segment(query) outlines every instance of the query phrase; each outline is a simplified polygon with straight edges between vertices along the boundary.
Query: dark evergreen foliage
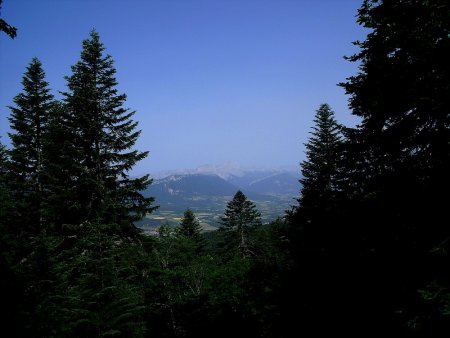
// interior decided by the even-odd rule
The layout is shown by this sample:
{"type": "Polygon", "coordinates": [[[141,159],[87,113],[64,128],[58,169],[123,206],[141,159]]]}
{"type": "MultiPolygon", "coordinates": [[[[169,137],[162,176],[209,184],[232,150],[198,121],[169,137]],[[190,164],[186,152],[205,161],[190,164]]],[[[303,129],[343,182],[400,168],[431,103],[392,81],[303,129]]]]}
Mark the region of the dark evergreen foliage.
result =
{"type": "Polygon", "coordinates": [[[449,337],[450,331],[449,228],[447,222],[450,153],[449,56],[450,7],[446,1],[405,0],[391,1],[365,0],[359,12],[358,22],[371,30],[366,40],[356,43],[361,50],[349,60],[360,63],[360,72],[342,85],[350,96],[350,107],[362,122],[354,128],[344,128],[336,122],[332,109],[324,103],[317,111],[302,170],[302,189],[298,206],[271,224],[261,225],[259,212],[240,190],[227,205],[219,231],[203,234],[192,210],[187,209],[179,226],[174,229],[164,224],[156,236],[145,236],[131,224],[152,209],[151,202],[139,193],[152,181],[147,177],[129,178],[130,168],[147,154],[132,150],[139,135],[133,113],[122,107],[126,97],[117,93],[112,57],[106,55],[96,31],[84,42],[80,60],[73,68],[63,102],[53,102],[40,62],[34,58],[24,75],[23,92],[15,97],[10,117],[12,150],[0,145],[0,291],[2,318],[1,334],[7,337],[95,337],[104,336],[135,337],[281,337],[345,335],[363,337],[393,335],[403,337],[449,337]]]}
{"type": "Polygon", "coordinates": [[[72,75],[66,78],[69,91],[64,93],[68,127],[72,130],[73,142],[69,146],[73,156],[73,163],[77,176],[77,182],[74,188],[71,207],[77,210],[77,222],[88,220],[119,223],[124,222],[130,224],[153,210],[151,206],[153,198],[144,198],[141,193],[151,182],[148,175],[138,178],[130,178],[129,172],[136,163],[146,157],[149,153],[130,150],[135,144],[140,132],[135,130],[138,123],[132,120],[134,112],[122,107],[126,99],[126,94],[118,94],[113,61],[110,55],[104,55],[104,47],[97,32],[91,31],[91,38],[83,41],[83,48],[80,61],[72,67],[72,75]]]}
{"type": "Polygon", "coordinates": [[[9,182],[21,219],[35,233],[41,231],[43,223],[42,203],[45,190],[43,183],[45,157],[44,148],[48,127],[49,115],[53,105],[53,97],[50,92],[41,63],[37,58],[33,58],[22,79],[23,91],[13,99],[15,106],[11,106],[11,115],[9,119],[11,128],[14,132],[9,134],[12,145],[9,164],[9,182]]]}
{"type": "Polygon", "coordinates": [[[230,202],[228,202],[224,215],[221,219],[221,225],[219,229],[223,234],[222,251],[225,256],[232,256],[237,255],[241,257],[247,257],[255,255],[253,246],[254,246],[252,233],[257,227],[261,225],[261,221],[260,214],[256,208],[255,204],[247,199],[247,197],[240,191],[238,191],[230,202]]]}
{"type": "Polygon", "coordinates": [[[302,178],[300,182],[302,186],[300,201],[300,205],[305,208],[310,207],[324,208],[330,205],[334,197],[334,192],[336,189],[338,153],[339,147],[341,141],[340,132],[340,127],[334,117],[334,113],[328,104],[322,104],[316,112],[314,121],[315,125],[308,142],[305,146],[307,159],[301,163],[301,170],[302,178]]]}
{"type": "Polygon", "coordinates": [[[185,237],[193,242],[196,247],[196,252],[202,252],[206,245],[206,239],[201,232],[202,232],[202,228],[194,213],[191,209],[187,209],[184,213],[184,215],[178,228],[178,234],[185,237]]]}
{"type": "Polygon", "coordinates": [[[11,331],[17,327],[18,323],[16,316],[17,312],[16,309],[17,299],[20,294],[20,288],[17,288],[17,280],[13,270],[17,252],[17,242],[15,238],[13,222],[16,217],[15,212],[14,200],[11,195],[7,178],[8,162],[8,153],[4,145],[0,142],[0,277],[0,296],[2,300],[0,306],[0,310],[4,315],[3,319],[5,324],[2,329],[6,332],[11,331]]]}
{"type": "Polygon", "coordinates": [[[106,225],[86,223],[72,230],[74,235],[62,238],[56,237],[58,241],[54,241],[48,253],[53,257],[51,267],[51,289],[40,305],[44,313],[37,314],[43,323],[49,322],[43,318],[52,318],[51,324],[46,328],[59,337],[85,336],[90,337],[107,336],[142,337],[145,331],[144,314],[144,295],[142,290],[143,278],[138,264],[142,261],[142,251],[139,244],[120,235],[122,231],[113,224],[106,225]],[[62,251],[60,246],[65,247],[62,251]]]}
{"type": "MultiPolygon", "coordinates": [[[[5,146],[1,143],[1,138],[0,140],[0,186],[1,192],[2,190],[5,195],[7,192],[7,183],[8,163],[9,159],[8,152],[5,146]]],[[[1,206],[2,213],[0,214],[2,217],[7,210],[3,208],[4,204],[2,202],[1,206]]],[[[4,220],[3,216],[0,220],[4,220]]]]}
{"type": "MultiPolygon", "coordinates": [[[[17,28],[10,25],[4,20],[0,18],[0,31],[4,32],[5,33],[10,37],[13,39],[17,36],[17,28]]],[[[0,0],[0,16],[1,14],[1,8],[3,0],[0,0]]]]}
{"type": "Polygon", "coordinates": [[[360,73],[342,84],[350,96],[350,105],[354,114],[361,118],[360,128],[353,132],[350,143],[363,157],[359,166],[366,179],[357,183],[365,196],[371,195],[376,208],[380,208],[399,232],[394,237],[406,230],[412,237],[400,236],[405,240],[423,244],[422,250],[431,245],[437,245],[448,232],[438,225],[446,201],[442,199],[449,187],[450,125],[449,109],[450,103],[448,96],[450,71],[447,60],[449,52],[449,7],[446,1],[417,1],[379,2],[365,1],[359,12],[358,20],[361,25],[372,30],[365,41],[356,43],[360,48],[360,52],[350,57],[351,61],[360,62],[360,73]]]}
{"type": "Polygon", "coordinates": [[[447,1],[406,0],[402,1],[364,1],[358,16],[358,23],[371,30],[365,41],[355,43],[361,50],[348,60],[360,63],[360,72],[342,85],[350,96],[350,106],[354,114],[361,118],[360,126],[350,132],[347,155],[358,160],[354,165],[359,170],[348,178],[348,190],[358,192],[358,205],[353,201],[350,207],[354,214],[348,220],[354,231],[362,216],[365,220],[364,231],[359,231],[364,250],[375,254],[378,260],[383,260],[392,282],[383,286],[383,291],[390,298],[383,298],[391,304],[391,309],[382,308],[382,304],[377,302],[378,308],[399,325],[410,326],[411,331],[432,336],[436,326],[442,332],[450,333],[450,326],[444,323],[449,320],[444,313],[435,312],[417,315],[423,309],[418,300],[418,289],[438,283],[443,290],[449,281],[442,278],[442,271],[449,262],[448,256],[437,254],[450,237],[450,229],[441,221],[447,218],[446,207],[450,202],[448,195],[450,184],[450,113],[449,88],[450,68],[447,61],[450,55],[450,7],[447,1]],[[395,316],[395,308],[403,314],[395,316]]]}
{"type": "Polygon", "coordinates": [[[69,109],[61,102],[56,102],[49,115],[48,130],[45,147],[45,163],[46,171],[44,177],[44,181],[47,188],[48,192],[44,201],[44,212],[48,223],[48,227],[61,234],[63,224],[76,224],[80,219],[80,209],[75,199],[79,175],[77,159],[79,154],[73,145],[75,140],[75,131],[70,122],[69,109]]]}
{"type": "Polygon", "coordinates": [[[130,119],[133,113],[121,107],[126,96],[116,94],[114,72],[110,56],[102,57],[103,48],[96,33],[92,33],[92,40],[85,40],[82,60],[74,68],[74,75],[68,79],[70,92],[65,93],[65,102],[54,102],[39,60],[33,59],[23,79],[24,92],[15,97],[10,119],[12,148],[8,153],[1,146],[0,189],[1,208],[0,233],[1,256],[0,270],[5,278],[1,285],[5,293],[2,309],[8,308],[10,315],[4,329],[8,336],[54,336],[71,337],[79,335],[94,336],[108,335],[143,336],[146,326],[143,320],[143,290],[142,267],[137,267],[143,254],[140,233],[131,223],[152,210],[150,198],[144,198],[140,193],[151,181],[148,176],[132,179],[127,172],[148,153],[127,150],[134,145],[139,133],[134,130],[137,124],[130,119]]]}
{"type": "MultiPolygon", "coordinates": [[[[405,335],[448,336],[449,327],[443,304],[448,304],[448,278],[444,278],[442,272],[449,263],[446,249],[450,232],[444,223],[449,185],[449,110],[448,91],[449,67],[445,60],[449,55],[449,5],[442,1],[400,1],[364,1],[358,16],[358,22],[371,30],[365,41],[355,43],[361,51],[348,59],[360,63],[360,72],[342,84],[350,96],[350,105],[355,115],[361,118],[360,124],[354,128],[342,128],[343,140],[337,148],[334,188],[328,202],[320,203],[300,199],[300,207],[288,214],[290,237],[288,248],[295,260],[295,271],[304,273],[299,280],[292,274],[291,297],[305,308],[297,310],[305,319],[299,331],[308,332],[318,323],[326,322],[333,326],[335,332],[351,332],[361,335],[381,335],[387,332],[405,335]],[[335,304],[346,303],[346,307],[335,308],[335,304]]],[[[308,161],[302,165],[308,175],[310,166],[308,161]]],[[[327,334],[327,328],[323,327],[315,332],[327,334]]],[[[318,181],[325,186],[330,182],[322,178],[318,181]]]]}

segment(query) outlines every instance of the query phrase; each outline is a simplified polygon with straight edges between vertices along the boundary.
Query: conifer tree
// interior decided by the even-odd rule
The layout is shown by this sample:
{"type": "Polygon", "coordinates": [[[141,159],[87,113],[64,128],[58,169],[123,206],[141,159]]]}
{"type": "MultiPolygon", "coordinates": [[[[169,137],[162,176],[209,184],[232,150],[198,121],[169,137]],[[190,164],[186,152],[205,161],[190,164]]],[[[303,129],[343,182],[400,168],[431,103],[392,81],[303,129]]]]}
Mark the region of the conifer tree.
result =
{"type": "Polygon", "coordinates": [[[360,52],[347,58],[351,61],[360,63],[360,72],[341,84],[350,96],[349,104],[354,114],[362,120],[359,126],[351,131],[351,136],[345,146],[347,154],[357,160],[347,164],[358,170],[347,180],[358,192],[368,217],[366,237],[375,239],[372,245],[382,252],[388,250],[403,254],[404,248],[422,253],[440,244],[450,236],[449,228],[442,226],[441,218],[445,217],[449,202],[448,193],[450,186],[450,145],[448,141],[450,137],[450,103],[448,99],[450,71],[448,65],[450,24],[448,18],[450,7],[446,1],[403,0],[394,2],[365,0],[359,11],[358,22],[363,26],[372,30],[364,41],[356,42],[360,52]]]}
{"type": "Polygon", "coordinates": [[[73,141],[71,152],[76,164],[77,180],[72,205],[78,215],[76,222],[88,221],[127,223],[139,219],[152,209],[152,198],[145,198],[139,193],[151,183],[148,175],[138,178],[130,178],[129,172],[137,162],[146,157],[149,153],[132,150],[140,133],[136,128],[138,123],[132,120],[134,112],[123,107],[127,95],[118,93],[115,75],[116,71],[111,56],[103,54],[105,49],[96,31],[92,31],[89,39],[83,41],[83,47],[80,60],[72,68],[72,75],[66,77],[69,91],[64,93],[67,112],[67,125],[72,129],[73,141]]]}
{"type": "Polygon", "coordinates": [[[228,202],[224,215],[221,219],[221,225],[219,229],[224,235],[224,240],[223,247],[225,255],[237,255],[244,258],[254,255],[252,233],[257,227],[261,225],[261,216],[254,203],[248,200],[246,196],[240,191],[238,191],[230,202],[228,202]]]}
{"type": "MultiPolygon", "coordinates": [[[[379,205],[374,206],[393,216],[388,218],[398,225],[404,224],[414,231],[411,225],[419,221],[429,223],[431,216],[435,220],[431,223],[439,224],[439,212],[445,209],[448,201],[442,199],[450,187],[449,172],[450,143],[450,122],[448,93],[450,72],[447,61],[449,54],[449,19],[450,7],[446,1],[403,0],[394,2],[365,0],[359,11],[358,22],[364,27],[372,30],[365,40],[356,42],[361,51],[347,58],[353,62],[360,62],[360,72],[341,84],[350,96],[350,108],[361,120],[359,127],[354,131],[350,146],[364,156],[359,166],[365,175],[364,181],[356,182],[361,190],[379,205]]],[[[421,243],[432,233],[427,225],[426,233],[416,233],[421,243]]],[[[441,236],[445,230],[436,228],[436,235],[441,236]]],[[[430,238],[428,245],[436,240],[430,238]]]]}
{"type": "Polygon", "coordinates": [[[197,249],[196,251],[200,251],[204,248],[206,244],[206,240],[201,232],[202,228],[194,213],[191,209],[187,209],[184,213],[183,217],[180,224],[178,228],[178,232],[179,234],[188,238],[194,242],[197,249]]]}
{"type": "Polygon", "coordinates": [[[41,63],[37,58],[33,58],[22,79],[23,91],[13,99],[15,106],[11,106],[11,115],[9,119],[13,133],[9,134],[12,145],[10,153],[10,165],[9,172],[12,191],[24,224],[33,225],[43,225],[41,205],[43,197],[44,149],[45,140],[48,127],[48,117],[53,105],[53,97],[50,92],[41,63]]]}
{"type": "Polygon", "coordinates": [[[301,163],[301,168],[302,178],[300,182],[302,185],[301,196],[299,200],[301,207],[326,207],[332,200],[336,184],[336,179],[338,152],[338,148],[341,141],[340,128],[334,117],[334,113],[328,104],[322,104],[316,112],[314,121],[315,125],[312,129],[311,136],[306,146],[306,155],[307,159],[301,163]]]}
{"type": "Polygon", "coordinates": [[[183,217],[180,224],[179,231],[182,234],[187,237],[193,237],[200,233],[201,231],[201,227],[194,213],[191,209],[187,209],[184,213],[183,217]]]}
{"type": "Polygon", "coordinates": [[[59,232],[63,224],[76,224],[81,218],[79,214],[80,209],[76,201],[76,193],[78,185],[79,171],[79,166],[76,160],[79,154],[74,146],[75,134],[76,131],[70,123],[69,111],[66,105],[61,102],[55,102],[49,116],[47,136],[45,140],[45,168],[44,183],[48,190],[44,200],[44,207],[45,217],[49,225],[55,230],[59,232]]]}
{"type": "Polygon", "coordinates": [[[356,42],[359,51],[347,59],[359,63],[359,72],[341,84],[350,96],[349,103],[354,115],[361,119],[360,124],[350,132],[345,147],[346,168],[357,168],[348,171],[347,186],[351,198],[341,207],[346,215],[345,224],[351,224],[352,231],[347,232],[361,251],[379,264],[366,265],[371,275],[365,281],[366,288],[378,289],[369,302],[373,318],[381,318],[378,323],[387,323],[395,317],[387,307],[401,309],[404,317],[397,316],[396,327],[387,328],[391,332],[409,327],[418,335],[429,336],[439,332],[442,336],[449,335],[450,325],[443,312],[435,309],[417,308],[419,289],[426,298],[433,294],[435,304],[446,301],[446,291],[435,293],[436,287],[441,290],[449,290],[448,278],[441,278],[449,263],[446,247],[450,237],[449,227],[441,220],[448,218],[450,179],[450,105],[449,96],[450,70],[448,60],[450,56],[449,20],[450,8],[448,1],[403,0],[393,1],[381,1],[365,0],[358,13],[358,23],[370,31],[365,40],[356,42]],[[427,278],[429,285],[427,290],[422,289],[427,278]],[[391,282],[383,284],[378,282],[387,279],[391,282]]]}
{"type": "Polygon", "coordinates": [[[8,152],[8,158],[2,164],[3,175],[0,201],[3,225],[0,236],[5,240],[0,243],[5,254],[5,269],[2,273],[5,285],[1,285],[8,293],[5,297],[5,304],[10,304],[10,325],[15,326],[15,331],[19,332],[17,323],[26,318],[40,289],[37,282],[46,271],[44,261],[34,259],[38,255],[40,238],[47,230],[43,208],[43,202],[46,192],[44,176],[45,170],[45,146],[48,128],[48,117],[54,103],[41,63],[37,58],[33,58],[27,68],[22,80],[23,91],[13,98],[15,105],[10,107],[11,113],[9,119],[12,132],[8,134],[11,140],[12,149],[8,152]]]}
{"type": "Polygon", "coordinates": [[[316,111],[310,138],[306,144],[306,159],[301,164],[301,192],[298,206],[293,207],[286,215],[286,219],[290,225],[291,248],[290,249],[294,256],[303,257],[306,252],[320,252],[335,255],[334,246],[339,245],[335,240],[339,227],[335,227],[337,198],[340,187],[338,183],[343,178],[339,175],[342,170],[341,165],[342,126],[338,124],[334,116],[334,112],[328,104],[321,104],[316,111]]]}

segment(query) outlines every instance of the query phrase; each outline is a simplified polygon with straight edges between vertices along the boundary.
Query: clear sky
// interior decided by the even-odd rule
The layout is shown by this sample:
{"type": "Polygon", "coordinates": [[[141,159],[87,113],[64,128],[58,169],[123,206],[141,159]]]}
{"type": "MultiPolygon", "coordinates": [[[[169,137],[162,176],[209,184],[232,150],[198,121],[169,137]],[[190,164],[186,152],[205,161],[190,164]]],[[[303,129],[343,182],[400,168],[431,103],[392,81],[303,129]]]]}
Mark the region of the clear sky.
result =
{"type": "Polygon", "coordinates": [[[357,72],[357,66],[342,59],[356,51],[351,41],[364,39],[366,32],[357,25],[355,16],[362,1],[347,0],[63,0],[3,0],[2,18],[18,29],[18,37],[12,41],[4,34],[0,35],[0,134],[4,143],[8,143],[8,105],[12,105],[12,98],[21,91],[21,79],[26,67],[34,55],[41,60],[54,94],[66,89],[64,76],[70,74],[70,68],[79,58],[82,40],[89,37],[89,32],[95,27],[108,52],[115,61],[120,91],[128,95],[126,106],[134,110],[142,133],[137,148],[150,151],[150,156],[137,166],[135,173],[153,172],[234,161],[244,166],[297,166],[304,157],[304,147],[315,111],[322,102],[330,104],[342,124],[353,125],[357,122],[346,106],[348,98],[337,84],[357,72]]]}

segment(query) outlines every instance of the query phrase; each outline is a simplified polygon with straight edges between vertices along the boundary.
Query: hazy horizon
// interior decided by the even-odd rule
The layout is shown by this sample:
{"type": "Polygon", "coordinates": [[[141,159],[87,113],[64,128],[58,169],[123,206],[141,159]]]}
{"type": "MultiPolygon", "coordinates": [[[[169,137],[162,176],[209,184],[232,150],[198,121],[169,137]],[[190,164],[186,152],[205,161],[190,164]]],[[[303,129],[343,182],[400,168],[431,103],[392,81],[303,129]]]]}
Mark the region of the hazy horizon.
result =
{"type": "Polygon", "coordinates": [[[121,1],[18,1],[4,0],[1,17],[18,28],[17,39],[11,40],[5,35],[0,36],[0,131],[3,143],[9,144],[7,135],[9,110],[13,97],[22,91],[21,79],[26,67],[35,55],[41,60],[53,93],[58,98],[58,91],[66,91],[64,76],[71,74],[70,68],[79,58],[82,40],[89,37],[89,32],[94,28],[99,32],[101,40],[115,61],[120,92],[129,95],[125,107],[136,110],[135,118],[142,132],[136,148],[150,151],[149,157],[137,165],[133,172],[138,174],[197,167],[201,165],[236,162],[245,167],[297,166],[304,157],[304,144],[307,140],[315,110],[323,103],[329,103],[340,122],[352,126],[356,121],[347,108],[347,98],[336,84],[357,73],[357,66],[342,58],[357,51],[351,42],[363,38],[365,33],[354,20],[361,1],[227,1],[130,1],[125,4],[121,1]]]}
{"type": "Polygon", "coordinates": [[[298,164],[294,166],[289,165],[283,166],[284,165],[276,166],[243,166],[233,160],[229,162],[219,163],[205,163],[195,167],[183,167],[160,170],[149,172],[136,172],[136,175],[150,174],[152,178],[158,179],[166,177],[170,175],[183,174],[200,174],[227,173],[249,172],[256,171],[274,171],[287,172],[300,175],[300,165],[298,164]]]}

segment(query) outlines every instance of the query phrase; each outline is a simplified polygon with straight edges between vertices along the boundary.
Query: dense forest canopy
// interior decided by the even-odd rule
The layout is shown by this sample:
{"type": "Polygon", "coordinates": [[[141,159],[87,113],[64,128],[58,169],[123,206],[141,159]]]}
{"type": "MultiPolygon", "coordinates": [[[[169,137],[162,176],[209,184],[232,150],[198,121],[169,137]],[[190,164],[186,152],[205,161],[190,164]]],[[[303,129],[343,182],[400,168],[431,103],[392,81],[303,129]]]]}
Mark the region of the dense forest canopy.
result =
{"type": "MultiPolygon", "coordinates": [[[[194,211],[186,209],[178,227],[161,226],[156,236],[145,235],[133,223],[154,210],[156,201],[141,194],[152,182],[149,176],[131,177],[130,170],[149,153],[134,149],[140,133],[133,111],[125,107],[126,95],[118,92],[115,65],[95,29],[83,43],[79,61],[73,65],[61,100],[56,100],[46,79],[45,66],[35,57],[24,71],[21,91],[11,101],[10,109],[11,147],[0,144],[0,254],[2,334],[9,337],[176,337],[221,336],[276,337],[333,335],[432,337],[450,336],[449,228],[448,223],[450,156],[450,5],[445,0],[364,0],[358,13],[357,22],[370,31],[364,41],[355,42],[360,50],[346,59],[359,64],[359,72],[340,83],[348,95],[351,112],[362,120],[359,125],[350,128],[337,122],[333,109],[326,103],[319,104],[306,146],[306,159],[301,162],[298,203],[272,223],[262,224],[256,205],[239,190],[227,204],[218,231],[203,232],[194,211]]],[[[2,20],[0,29],[13,37],[17,31],[2,20]]]]}

